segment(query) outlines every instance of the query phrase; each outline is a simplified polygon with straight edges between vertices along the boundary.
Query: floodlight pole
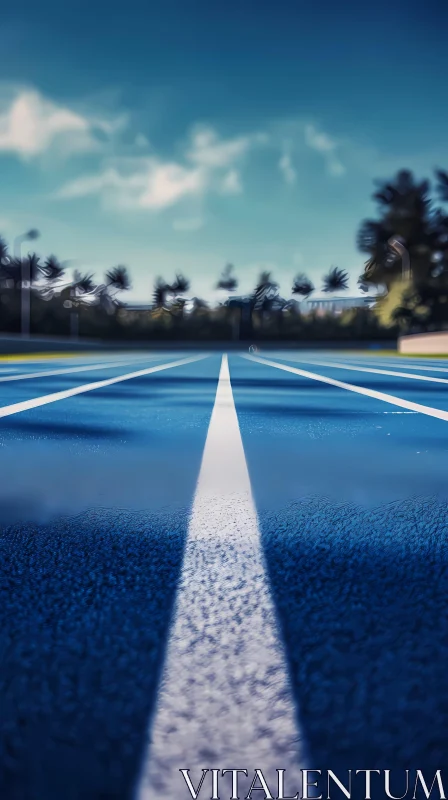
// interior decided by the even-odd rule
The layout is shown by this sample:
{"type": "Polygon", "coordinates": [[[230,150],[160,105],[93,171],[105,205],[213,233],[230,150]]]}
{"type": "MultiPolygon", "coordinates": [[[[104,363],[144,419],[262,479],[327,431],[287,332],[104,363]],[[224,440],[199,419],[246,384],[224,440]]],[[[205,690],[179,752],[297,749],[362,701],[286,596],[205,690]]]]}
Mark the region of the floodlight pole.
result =
{"type": "Polygon", "coordinates": [[[392,236],[388,241],[389,246],[393,251],[399,255],[402,261],[402,279],[409,279],[411,275],[410,257],[407,249],[404,245],[400,238],[392,236]]]}
{"type": "Polygon", "coordinates": [[[19,262],[21,267],[21,333],[22,337],[28,339],[30,334],[30,314],[31,286],[30,263],[29,259],[22,260],[21,251],[22,242],[38,239],[39,235],[39,231],[33,229],[15,238],[14,244],[14,253],[16,258],[19,262]]]}

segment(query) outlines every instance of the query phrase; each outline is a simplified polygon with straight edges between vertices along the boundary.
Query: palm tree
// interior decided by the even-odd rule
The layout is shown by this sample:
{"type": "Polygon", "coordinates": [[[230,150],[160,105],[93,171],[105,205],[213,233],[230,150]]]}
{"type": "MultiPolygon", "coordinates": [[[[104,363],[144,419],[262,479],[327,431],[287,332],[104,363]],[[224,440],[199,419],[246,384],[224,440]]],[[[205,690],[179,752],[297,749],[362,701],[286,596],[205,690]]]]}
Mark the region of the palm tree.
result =
{"type": "Polygon", "coordinates": [[[77,270],[75,270],[73,274],[73,280],[71,285],[73,289],[76,296],[92,295],[95,291],[96,285],[94,281],[93,274],[84,273],[84,275],[77,270]]]}
{"type": "Polygon", "coordinates": [[[34,252],[27,254],[26,258],[28,270],[29,280],[31,284],[34,284],[39,278],[42,273],[43,264],[41,264],[40,257],[34,252]]]}
{"type": "Polygon", "coordinates": [[[154,285],[153,298],[153,306],[158,309],[166,307],[167,299],[168,292],[170,291],[170,287],[162,277],[157,277],[154,285]]]}
{"type": "Polygon", "coordinates": [[[79,310],[81,306],[96,302],[98,288],[95,283],[93,278],[93,274],[84,273],[74,270],[72,282],[66,288],[69,296],[63,302],[64,307],[70,309],[70,329],[72,338],[78,338],[79,334],[79,310]]]}
{"type": "Polygon", "coordinates": [[[7,242],[0,236],[0,283],[2,288],[9,289],[15,288],[16,284],[20,281],[20,271],[14,263],[14,259],[10,256],[7,242]]]}
{"type": "Polygon", "coordinates": [[[190,289],[190,281],[181,273],[177,273],[172,285],[167,288],[172,297],[171,310],[181,319],[183,319],[186,300],[180,296],[184,294],[190,289]]]}
{"type": "Polygon", "coordinates": [[[338,291],[345,291],[348,287],[349,277],[347,271],[334,266],[329,271],[323,278],[323,291],[326,293],[332,293],[338,291]]]}
{"type": "Polygon", "coordinates": [[[233,264],[228,263],[224,268],[222,272],[221,276],[216,285],[216,288],[231,292],[235,291],[238,285],[238,279],[233,275],[234,269],[233,264]]]}
{"type": "Polygon", "coordinates": [[[304,273],[300,273],[295,276],[292,287],[292,294],[300,295],[304,298],[306,298],[314,292],[315,288],[311,280],[304,273]]]}
{"type": "Polygon", "coordinates": [[[60,287],[60,283],[65,273],[65,268],[55,255],[50,255],[46,260],[43,265],[40,265],[40,272],[43,279],[43,285],[38,287],[41,297],[45,300],[50,300],[58,290],[60,287]]]}
{"type": "Polygon", "coordinates": [[[116,294],[122,291],[128,291],[131,287],[131,282],[128,269],[126,266],[120,265],[109,270],[106,274],[106,286],[116,294]]]}
{"type": "Polygon", "coordinates": [[[177,273],[175,279],[173,283],[169,288],[170,293],[174,296],[185,294],[189,290],[190,286],[190,281],[181,273],[177,273]]]}
{"type": "Polygon", "coordinates": [[[278,296],[279,284],[273,280],[271,271],[262,271],[259,276],[258,281],[250,301],[250,326],[253,327],[253,316],[252,311],[259,311],[263,322],[265,315],[272,311],[273,307],[278,296]]]}
{"type": "Polygon", "coordinates": [[[123,291],[128,291],[131,287],[131,281],[127,267],[120,265],[111,269],[106,273],[105,278],[106,282],[97,287],[96,292],[101,308],[109,314],[113,314],[119,305],[117,295],[123,291]]]}
{"type": "Polygon", "coordinates": [[[253,296],[253,308],[258,309],[264,307],[267,301],[272,301],[278,294],[279,285],[272,278],[272,273],[269,271],[262,271],[259,277],[253,296]]]}
{"type": "Polygon", "coordinates": [[[441,170],[437,170],[435,171],[438,182],[437,188],[440,198],[443,202],[448,202],[448,172],[441,170]]]}
{"type": "MultiPolygon", "coordinates": [[[[358,248],[369,256],[361,280],[370,286],[381,287],[388,291],[403,274],[403,259],[396,249],[391,248],[391,237],[405,245],[416,284],[431,279],[434,266],[432,259],[433,255],[440,252],[443,256],[443,262],[447,263],[447,242],[446,238],[448,219],[445,213],[440,209],[434,209],[430,195],[430,184],[428,180],[418,181],[409,170],[401,170],[391,181],[381,182],[373,196],[378,208],[378,219],[368,219],[361,224],[357,238],[358,248]]],[[[442,200],[447,196],[448,176],[440,170],[436,173],[438,180],[438,190],[442,200]]]]}
{"type": "Polygon", "coordinates": [[[50,255],[46,260],[41,268],[42,273],[46,280],[52,283],[56,283],[58,281],[64,276],[65,272],[65,268],[55,255],[50,255]]]}
{"type": "Polygon", "coordinates": [[[7,242],[0,235],[0,266],[9,263],[10,259],[9,252],[9,248],[7,242]]]}

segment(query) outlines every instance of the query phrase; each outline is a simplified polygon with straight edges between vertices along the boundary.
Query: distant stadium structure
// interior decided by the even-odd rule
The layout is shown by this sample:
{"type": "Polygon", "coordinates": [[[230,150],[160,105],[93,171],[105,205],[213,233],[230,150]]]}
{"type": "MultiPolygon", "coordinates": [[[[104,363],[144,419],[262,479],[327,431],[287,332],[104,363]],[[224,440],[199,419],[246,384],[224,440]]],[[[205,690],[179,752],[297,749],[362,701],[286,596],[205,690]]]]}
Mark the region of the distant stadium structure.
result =
{"type": "Polygon", "coordinates": [[[314,298],[307,298],[300,302],[299,306],[302,313],[315,312],[338,314],[348,309],[357,308],[372,308],[375,303],[377,298],[374,296],[358,296],[356,297],[336,297],[314,298]]]}

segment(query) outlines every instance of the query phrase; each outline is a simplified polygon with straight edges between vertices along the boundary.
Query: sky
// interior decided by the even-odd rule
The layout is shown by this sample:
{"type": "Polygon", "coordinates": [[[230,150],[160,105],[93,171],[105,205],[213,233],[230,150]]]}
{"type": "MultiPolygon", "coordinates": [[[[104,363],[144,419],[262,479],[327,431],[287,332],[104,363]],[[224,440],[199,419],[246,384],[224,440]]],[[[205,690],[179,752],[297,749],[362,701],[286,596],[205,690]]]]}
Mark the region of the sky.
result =
{"type": "Polygon", "coordinates": [[[170,282],[179,271],[191,280],[190,296],[218,299],[215,285],[226,262],[234,264],[241,294],[251,290],[261,269],[270,269],[287,298],[295,273],[305,271],[320,289],[322,276],[334,264],[350,272],[350,294],[358,294],[356,283],[366,257],[356,249],[356,234],[362,219],[376,214],[372,198],[376,180],[391,178],[398,169],[411,168],[419,176],[431,176],[435,167],[448,168],[448,105],[446,98],[448,8],[444,0],[379,0],[375,3],[328,0],[125,0],[39,0],[18,0],[3,12],[0,34],[0,234],[10,241],[31,227],[42,233],[32,247],[44,256],[54,253],[71,268],[94,272],[99,281],[109,267],[125,263],[132,277],[128,301],[149,302],[157,275],[170,282]]]}

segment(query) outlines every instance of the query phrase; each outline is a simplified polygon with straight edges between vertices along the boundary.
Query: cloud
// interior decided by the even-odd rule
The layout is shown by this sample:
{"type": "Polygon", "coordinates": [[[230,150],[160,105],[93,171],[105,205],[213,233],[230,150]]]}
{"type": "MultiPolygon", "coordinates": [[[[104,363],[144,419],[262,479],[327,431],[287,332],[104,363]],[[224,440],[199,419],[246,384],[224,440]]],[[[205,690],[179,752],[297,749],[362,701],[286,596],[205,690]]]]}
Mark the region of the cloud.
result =
{"type": "Polygon", "coordinates": [[[187,156],[188,160],[201,167],[208,169],[225,168],[231,165],[247,152],[253,141],[252,136],[242,136],[227,140],[220,140],[216,131],[210,128],[197,128],[193,133],[191,145],[187,152],[187,156]]]}
{"type": "Polygon", "coordinates": [[[344,175],[346,172],[346,168],[338,158],[334,157],[329,159],[327,165],[330,175],[337,177],[344,175]]]}
{"type": "Polygon", "coordinates": [[[337,151],[339,147],[338,143],[326,133],[317,129],[313,124],[306,124],[304,130],[304,136],[306,145],[317,152],[321,153],[325,159],[329,174],[336,177],[345,174],[345,168],[337,155],[337,151]]]}
{"type": "Polygon", "coordinates": [[[105,202],[122,208],[131,208],[152,211],[159,211],[175,205],[185,199],[202,197],[211,191],[221,194],[235,194],[243,191],[240,173],[236,166],[254,145],[263,140],[259,135],[222,139],[214,129],[195,127],[179,160],[164,160],[156,156],[117,158],[108,161],[97,174],[82,176],[64,185],[58,193],[58,197],[66,199],[98,194],[105,202]]]}
{"type": "Polygon", "coordinates": [[[221,193],[226,194],[238,194],[242,193],[243,189],[240,173],[235,169],[233,169],[226,173],[221,183],[221,193]]]}
{"type": "Polygon", "coordinates": [[[291,156],[289,152],[285,151],[281,157],[278,164],[281,173],[286,183],[290,185],[295,184],[297,178],[297,174],[293,164],[291,156]]]}
{"type": "Polygon", "coordinates": [[[58,196],[64,199],[84,197],[90,195],[100,195],[123,208],[138,208],[157,211],[174,205],[184,197],[201,195],[204,191],[206,177],[201,170],[187,168],[174,162],[162,162],[155,158],[149,157],[144,159],[135,159],[135,170],[132,165],[133,159],[115,159],[113,163],[98,174],[83,176],[68,183],[59,191],[58,196]]]}
{"type": "Polygon", "coordinates": [[[156,210],[168,207],[175,204],[185,196],[195,196],[203,193],[206,183],[206,176],[198,169],[188,169],[176,163],[164,163],[149,159],[146,183],[139,197],[138,202],[141,208],[156,210]]]}
{"type": "Polygon", "coordinates": [[[95,150],[101,148],[101,136],[109,136],[122,124],[122,120],[99,119],[81,114],[66,106],[58,105],[45,97],[36,90],[28,89],[15,90],[2,87],[0,98],[0,152],[14,154],[23,159],[32,159],[42,155],[52,147],[64,155],[95,150]]]}

